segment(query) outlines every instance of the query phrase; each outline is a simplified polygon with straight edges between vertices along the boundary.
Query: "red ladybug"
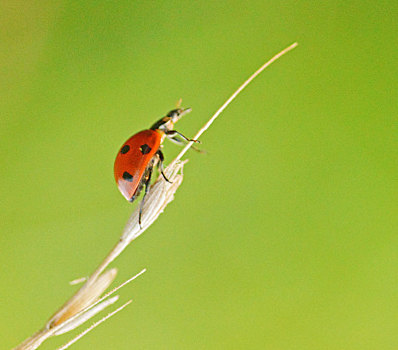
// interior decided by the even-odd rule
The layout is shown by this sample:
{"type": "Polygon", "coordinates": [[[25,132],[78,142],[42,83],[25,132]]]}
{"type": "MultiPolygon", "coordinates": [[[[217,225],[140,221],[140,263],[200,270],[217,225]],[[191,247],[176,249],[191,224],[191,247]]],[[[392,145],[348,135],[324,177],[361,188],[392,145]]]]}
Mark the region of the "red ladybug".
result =
{"type": "Polygon", "coordinates": [[[161,144],[166,137],[175,143],[180,144],[191,141],[198,142],[200,141],[190,139],[173,129],[175,123],[184,115],[190,112],[190,108],[185,109],[175,109],[171,111],[164,117],[152,125],[150,129],[141,131],[129,138],[121,147],[116,157],[114,165],[114,174],[116,182],[121,193],[128,201],[133,202],[139,195],[145,184],[145,192],[140,206],[139,223],[141,226],[141,219],[143,203],[150,183],[153,167],[157,165],[161,173],[166,181],[170,182],[163,173],[163,165],[164,157],[162,151],[160,150],[161,144]]]}

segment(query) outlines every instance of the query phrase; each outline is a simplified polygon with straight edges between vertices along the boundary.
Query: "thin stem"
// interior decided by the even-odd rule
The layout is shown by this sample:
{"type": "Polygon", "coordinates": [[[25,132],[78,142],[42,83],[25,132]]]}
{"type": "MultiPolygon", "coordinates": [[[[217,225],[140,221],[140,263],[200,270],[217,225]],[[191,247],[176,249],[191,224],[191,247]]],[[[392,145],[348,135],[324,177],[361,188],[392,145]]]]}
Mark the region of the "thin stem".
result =
{"type": "MultiPolygon", "coordinates": [[[[296,47],[298,45],[297,41],[277,54],[268,61],[263,65],[246,80],[216,112],[208,121],[198,132],[193,139],[197,140],[210,126],[214,121],[224,110],[237,96],[240,92],[244,90],[258,75],[274,62],[282,56],[296,47]]],[[[185,146],[175,159],[174,161],[180,160],[190,147],[195,143],[192,141],[185,146]]]]}

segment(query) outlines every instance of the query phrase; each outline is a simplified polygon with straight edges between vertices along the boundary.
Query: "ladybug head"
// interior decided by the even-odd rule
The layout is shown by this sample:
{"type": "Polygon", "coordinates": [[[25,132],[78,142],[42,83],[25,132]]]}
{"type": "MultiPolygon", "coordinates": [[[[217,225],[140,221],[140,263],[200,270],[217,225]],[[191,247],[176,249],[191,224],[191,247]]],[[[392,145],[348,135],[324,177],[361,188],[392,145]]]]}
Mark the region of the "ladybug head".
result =
{"type": "Polygon", "coordinates": [[[174,126],[174,125],[178,120],[182,118],[182,116],[188,113],[193,109],[189,108],[183,109],[179,108],[177,109],[171,110],[167,115],[155,123],[151,128],[153,130],[159,130],[163,131],[172,130],[174,126]]]}
{"type": "Polygon", "coordinates": [[[178,108],[180,109],[175,109],[170,111],[165,118],[169,118],[169,119],[172,123],[176,123],[182,116],[190,112],[191,112],[192,109],[190,108],[182,109],[178,108]]]}

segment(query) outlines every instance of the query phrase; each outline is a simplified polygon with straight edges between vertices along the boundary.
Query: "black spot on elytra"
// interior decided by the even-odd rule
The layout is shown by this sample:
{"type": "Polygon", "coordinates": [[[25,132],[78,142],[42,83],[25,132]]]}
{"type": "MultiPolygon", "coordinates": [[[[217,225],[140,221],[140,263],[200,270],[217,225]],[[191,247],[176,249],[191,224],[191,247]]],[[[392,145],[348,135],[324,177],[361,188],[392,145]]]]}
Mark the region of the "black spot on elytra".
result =
{"type": "Polygon", "coordinates": [[[140,146],[140,150],[142,153],[143,154],[147,154],[151,151],[151,147],[150,147],[146,144],[140,146]]]}
{"type": "Polygon", "coordinates": [[[123,179],[129,182],[132,182],[133,181],[133,177],[130,173],[126,172],[124,172],[122,176],[123,176],[123,179]]]}
{"type": "Polygon", "coordinates": [[[125,154],[130,150],[130,146],[128,145],[124,145],[120,151],[121,154],[125,154]]]}

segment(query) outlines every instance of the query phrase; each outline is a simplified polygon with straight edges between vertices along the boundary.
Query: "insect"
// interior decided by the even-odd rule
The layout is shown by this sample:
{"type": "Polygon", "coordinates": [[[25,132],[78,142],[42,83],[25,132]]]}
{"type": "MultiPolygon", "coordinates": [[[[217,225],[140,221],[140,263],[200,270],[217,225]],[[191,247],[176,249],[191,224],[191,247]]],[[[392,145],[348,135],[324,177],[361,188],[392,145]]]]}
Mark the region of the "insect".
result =
{"type": "Polygon", "coordinates": [[[173,142],[180,145],[188,142],[200,142],[197,140],[190,139],[174,129],[174,124],[183,116],[192,110],[189,108],[184,109],[178,108],[170,111],[168,114],[152,125],[150,129],[144,130],[137,133],[128,139],[121,147],[116,157],[114,165],[114,175],[118,188],[122,194],[128,201],[133,202],[139,195],[145,185],[144,196],[140,204],[139,219],[140,227],[141,223],[143,204],[150,184],[153,167],[157,166],[165,181],[170,182],[165,175],[163,169],[164,156],[161,150],[163,140],[167,138],[173,142]]]}

